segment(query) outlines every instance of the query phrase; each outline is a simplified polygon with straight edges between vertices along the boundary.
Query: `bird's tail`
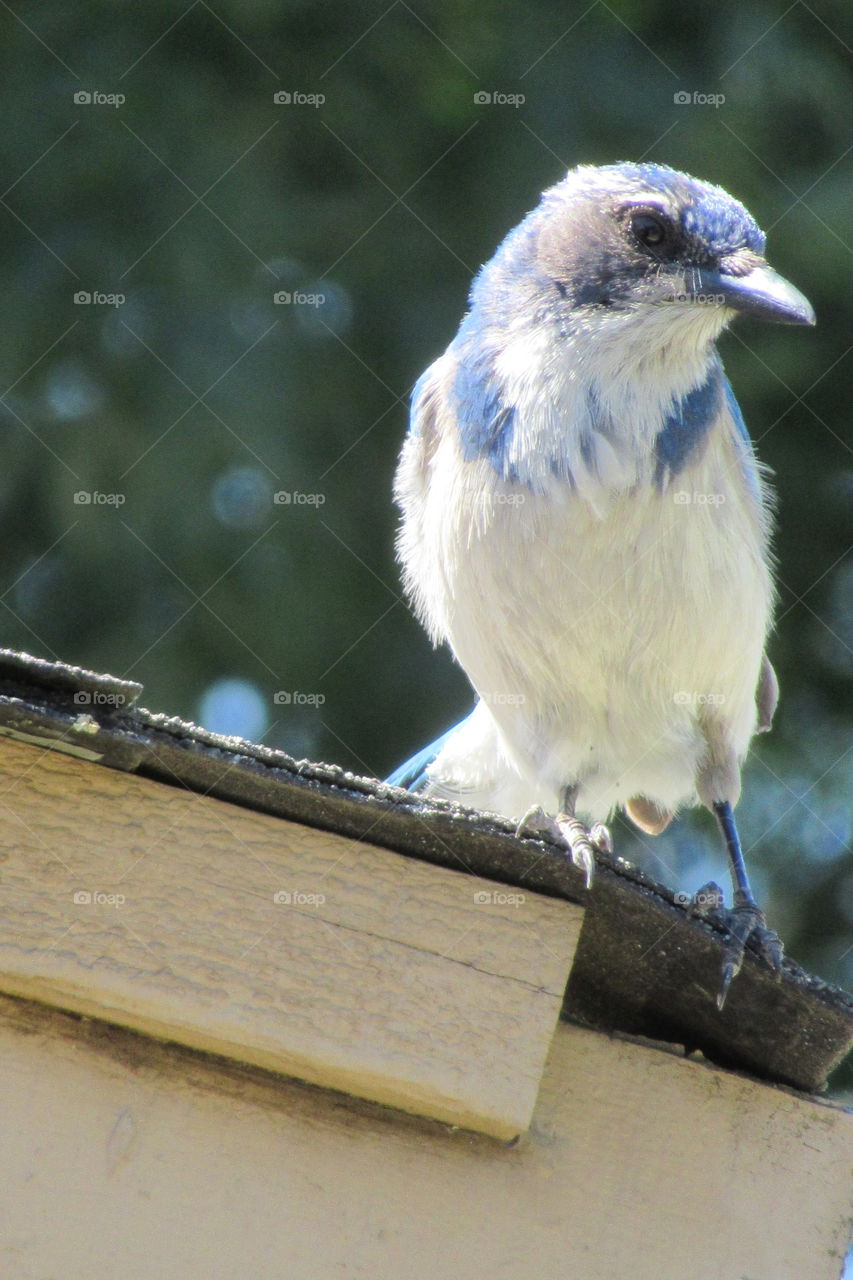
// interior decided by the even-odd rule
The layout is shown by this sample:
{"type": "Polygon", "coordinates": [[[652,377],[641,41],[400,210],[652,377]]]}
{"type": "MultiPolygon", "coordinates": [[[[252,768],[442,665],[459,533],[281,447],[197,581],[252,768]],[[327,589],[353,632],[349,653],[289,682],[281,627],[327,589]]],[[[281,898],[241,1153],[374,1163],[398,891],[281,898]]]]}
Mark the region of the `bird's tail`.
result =
{"type": "Polygon", "coordinates": [[[428,784],[428,768],[435,760],[451,736],[464,724],[464,720],[446,731],[433,742],[419,751],[387,777],[386,782],[391,785],[403,788],[411,792],[423,791],[428,784]]]}

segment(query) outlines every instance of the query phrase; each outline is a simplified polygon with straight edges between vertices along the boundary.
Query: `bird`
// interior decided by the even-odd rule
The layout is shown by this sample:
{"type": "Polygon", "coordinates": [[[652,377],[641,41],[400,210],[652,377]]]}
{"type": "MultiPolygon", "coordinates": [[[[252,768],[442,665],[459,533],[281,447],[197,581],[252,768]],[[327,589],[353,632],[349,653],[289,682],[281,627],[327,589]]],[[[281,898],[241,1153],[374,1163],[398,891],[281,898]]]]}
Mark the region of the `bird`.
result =
{"type": "Polygon", "coordinates": [[[779,975],[784,951],[751,890],[734,816],[744,760],[754,734],[770,729],[779,689],[766,649],[773,619],[772,494],[767,471],[758,460],[715,342],[736,317],[812,326],[816,315],[805,296],[766,262],[764,235],[744,205],[722,188],[659,163],[579,165],[548,189],[475,276],[456,336],[413,386],[409,427],[395,473],[394,494],[401,516],[396,545],[405,591],[434,645],[447,644],[474,688],[474,710],[386,779],[394,786],[512,819],[518,834],[548,835],[592,881],[596,857],[613,852],[610,818],[620,810],[645,834],[659,835],[684,807],[704,806],[714,815],[727,851],[733,886],[732,908],[720,907],[726,931],[717,1004],[721,1009],[749,942],[779,975]]]}

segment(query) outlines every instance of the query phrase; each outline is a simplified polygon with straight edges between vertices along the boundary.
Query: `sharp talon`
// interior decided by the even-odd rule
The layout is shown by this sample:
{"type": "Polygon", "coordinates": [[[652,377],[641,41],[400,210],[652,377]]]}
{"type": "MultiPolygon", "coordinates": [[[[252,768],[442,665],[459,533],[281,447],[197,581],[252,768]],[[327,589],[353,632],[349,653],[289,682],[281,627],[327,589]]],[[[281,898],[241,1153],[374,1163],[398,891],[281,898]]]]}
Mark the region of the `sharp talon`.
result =
{"type": "Polygon", "coordinates": [[[731,983],[740,971],[743,957],[743,952],[736,956],[728,952],[723,962],[720,988],[716,998],[717,1010],[722,1010],[724,1006],[731,983]]]}
{"type": "Polygon", "coordinates": [[[585,850],[582,846],[580,841],[577,845],[572,847],[572,859],[575,865],[585,873],[585,890],[590,890],[593,882],[595,866],[594,857],[591,845],[585,850]]]}
{"type": "Polygon", "coordinates": [[[595,870],[594,847],[591,838],[592,833],[575,817],[565,814],[558,814],[556,820],[556,825],[564,842],[568,847],[574,864],[585,873],[585,886],[587,890],[591,888],[595,870]]]}
{"type": "Polygon", "coordinates": [[[537,805],[530,808],[519,821],[516,828],[516,836],[547,836],[555,843],[565,848],[570,855],[575,866],[584,872],[586,889],[591,888],[595,869],[595,851],[612,853],[612,843],[608,829],[602,824],[595,824],[590,832],[579,820],[568,814],[562,813],[555,818],[548,815],[537,805]]]}
{"type": "Polygon", "coordinates": [[[777,933],[766,926],[764,914],[761,912],[761,923],[752,932],[751,936],[758,946],[759,952],[766,962],[774,971],[778,981],[781,977],[782,964],[784,953],[784,948],[782,942],[777,933]]]}
{"type": "Polygon", "coordinates": [[[721,986],[716,997],[716,1005],[719,1011],[723,1010],[731,982],[735,974],[734,967],[727,964],[723,966],[721,986]]]}
{"type": "MultiPolygon", "coordinates": [[[[741,968],[747,944],[749,941],[775,973],[778,980],[781,976],[783,949],[779,936],[767,927],[765,917],[752,896],[731,804],[728,800],[713,801],[712,807],[726,843],[735,890],[732,910],[717,909],[716,914],[728,930],[729,940],[724,948],[721,987],[717,1000],[718,1009],[723,1007],[730,984],[741,968]]],[[[771,668],[768,676],[766,671],[762,677],[775,686],[775,678],[771,668]]],[[[717,890],[717,886],[707,886],[697,897],[711,889],[717,890]]]]}
{"type": "Polygon", "coordinates": [[[589,831],[589,838],[591,843],[598,852],[608,855],[612,855],[614,850],[613,841],[608,827],[604,824],[599,822],[593,824],[589,831]]]}
{"type": "Polygon", "coordinates": [[[532,805],[522,816],[518,821],[515,831],[516,838],[521,838],[526,832],[535,833],[553,833],[554,822],[539,805],[532,805]]]}
{"type": "Polygon", "coordinates": [[[741,969],[746,951],[747,943],[751,941],[770,968],[774,971],[777,981],[781,979],[783,947],[778,935],[766,926],[764,914],[752,900],[738,893],[733,909],[719,911],[730,936],[724,950],[720,988],[717,998],[717,1009],[723,1008],[730,985],[741,969]]]}

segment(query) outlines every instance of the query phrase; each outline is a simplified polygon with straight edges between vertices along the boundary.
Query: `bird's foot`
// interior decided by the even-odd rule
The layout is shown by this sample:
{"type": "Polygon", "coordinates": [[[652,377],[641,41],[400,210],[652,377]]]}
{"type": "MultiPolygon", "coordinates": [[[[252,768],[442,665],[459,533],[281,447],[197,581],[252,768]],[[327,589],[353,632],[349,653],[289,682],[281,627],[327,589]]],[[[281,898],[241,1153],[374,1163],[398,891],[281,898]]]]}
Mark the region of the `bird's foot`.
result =
{"type": "Polygon", "coordinates": [[[728,909],[723,906],[723,894],[719,887],[711,881],[695,894],[688,913],[708,917],[712,912],[730,934],[723,953],[721,984],[716,999],[718,1010],[723,1008],[730,985],[741,969],[747,942],[751,941],[779,979],[781,975],[783,945],[778,935],[767,927],[765,915],[752,898],[738,891],[735,895],[733,908],[728,909]]]}
{"type": "Polygon", "coordinates": [[[523,815],[516,828],[517,837],[527,833],[547,836],[556,843],[566,847],[575,865],[584,872],[587,890],[591,887],[595,865],[595,853],[612,854],[613,845],[609,830],[603,823],[595,823],[589,829],[573,815],[560,813],[555,817],[548,815],[540,806],[533,806],[523,815]]]}

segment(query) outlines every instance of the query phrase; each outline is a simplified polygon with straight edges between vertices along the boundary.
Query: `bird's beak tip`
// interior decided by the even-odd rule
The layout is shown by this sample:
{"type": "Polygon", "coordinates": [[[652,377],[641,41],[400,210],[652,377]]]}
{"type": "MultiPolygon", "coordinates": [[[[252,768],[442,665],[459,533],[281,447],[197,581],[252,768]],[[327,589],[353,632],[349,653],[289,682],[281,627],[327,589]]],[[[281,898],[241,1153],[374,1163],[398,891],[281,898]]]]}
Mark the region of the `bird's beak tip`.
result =
{"type": "Polygon", "coordinates": [[[736,312],[771,322],[811,326],[816,323],[816,315],[810,302],[796,287],[763,261],[742,276],[732,276],[721,272],[703,273],[703,287],[709,290],[717,290],[723,305],[736,312]]]}

